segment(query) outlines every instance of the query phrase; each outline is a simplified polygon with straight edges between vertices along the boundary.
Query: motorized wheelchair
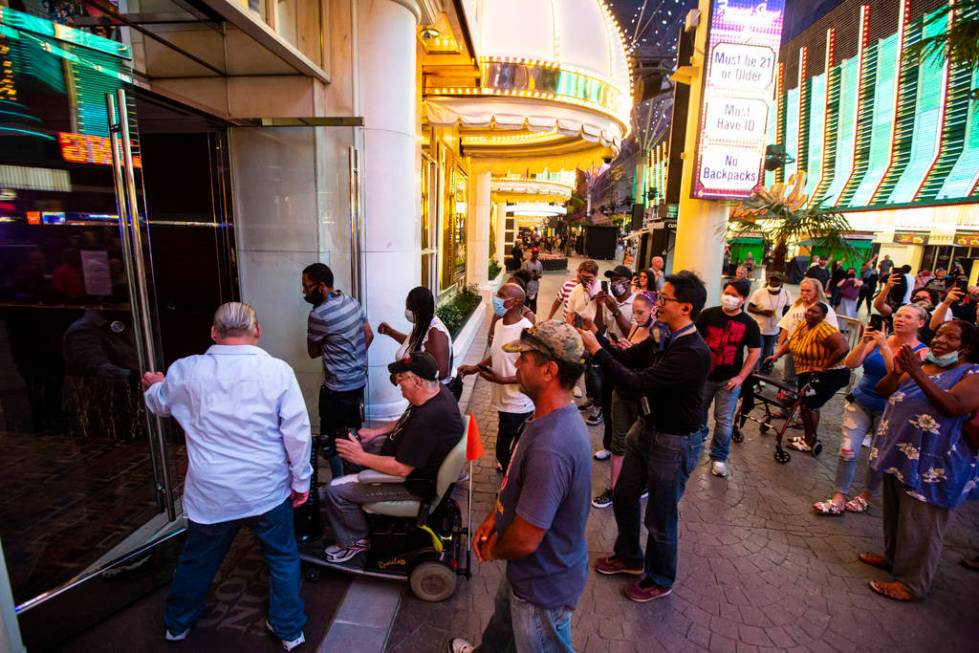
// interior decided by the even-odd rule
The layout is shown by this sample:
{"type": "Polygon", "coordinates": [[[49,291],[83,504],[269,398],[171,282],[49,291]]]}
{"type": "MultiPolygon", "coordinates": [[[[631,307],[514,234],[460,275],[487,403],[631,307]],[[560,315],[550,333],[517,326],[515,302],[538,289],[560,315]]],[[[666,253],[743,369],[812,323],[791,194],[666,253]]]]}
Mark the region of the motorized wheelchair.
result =
{"type": "MultiPolygon", "coordinates": [[[[316,460],[318,442],[313,444],[314,474],[310,492],[311,502],[305,513],[297,513],[297,533],[306,581],[318,580],[322,567],[353,574],[408,582],[412,591],[419,599],[434,602],[446,600],[455,592],[459,576],[471,578],[469,540],[471,515],[464,526],[460,504],[451,496],[466,462],[466,433],[464,429],[458,442],[445,458],[438,471],[435,496],[428,500],[382,501],[361,506],[368,516],[370,535],[369,550],[348,563],[331,563],[326,560],[323,552],[327,542],[321,537],[320,528],[318,491],[319,487],[316,460]]],[[[358,472],[358,481],[362,483],[403,483],[405,479],[372,470],[358,472]]],[[[463,424],[468,424],[468,416],[464,416],[463,424]]]]}

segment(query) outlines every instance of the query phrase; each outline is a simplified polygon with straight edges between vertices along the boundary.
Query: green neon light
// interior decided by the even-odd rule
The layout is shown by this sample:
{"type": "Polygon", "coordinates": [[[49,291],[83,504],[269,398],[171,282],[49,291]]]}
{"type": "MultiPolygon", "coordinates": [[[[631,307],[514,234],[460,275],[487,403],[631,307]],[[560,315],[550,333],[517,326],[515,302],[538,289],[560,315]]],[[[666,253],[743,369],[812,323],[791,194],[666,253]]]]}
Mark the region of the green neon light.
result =
{"type": "MultiPolygon", "coordinates": [[[[967,112],[963,142],[963,149],[952,169],[948,173],[943,184],[935,199],[958,198],[966,197],[975,191],[979,177],[979,102],[969,102],[967,112]]],[[[971,87],[973,91],[979,88],[979,68],[973,72],[971,87]]]]}
{"type": "MultiPolygon", "coordinates": [[[[788,90],[786,97],[785,126],[784,140],[786,151],[794,158],[798,158],[799,145],[798,141],[799,109],[799,88],[788,90]]],[[[785,166],[784,171],[784,175],[786,180],[797,171],[798,165],[797,161],[785,166]]]]}
{"type": "Polygon", "coordinates": [[[118,57],[131,58],[128,47],[119,42],[101,37],[89,32],[73,28],[4,7],[0,7],[0,25],[5,25],[22,31],[88,48],[118,57]]]}
{"type": "Polygon", "coordinates": [[[821,177],[823,165],[824,133],[826,116],[825,109],[827,90],[827,83],[826,73],[810,78],[809,123],[808,127],[809,145],[807,155],[807,177],[805,193],[812,198],[821,177]]]}
{"type": "Polygon", "coordinates": [[[869,166],[871,138],[873,127],[873,120],[866,117],[872,116],[876,98],[875,91],[875,84],[878,60],[878,51],[877,44],[869,44],[863,53],[860,77],[860,102],[857,110],[855,130],[856,130],[853,160],[853,170],[848,181],[841,192],[838,203],[845,206],[852,206],[852,199],[855,192],[864,177],[869,166]]]}
{"type": "Polygon", "coordinates": [[[7,132],[18,133],[42,138],[48,140],[55,141],[56,139],[52,136],[43,133],[25,129],[0,126],[0,131],[7,132]]]}
{"type": "Polygon", "coordinates": [[[825,192],[827,198],[825,203],[829,206],[836,206],[844,186],[848,180],[853,169],[853,155],[856,138],[856,122],[859,97],[859,61],[856,56],[841,62],[839,67],[841,76],[838,114],[836,131],[835,163],[833,171],[832,182],[825,192]]]}
{"type": "MultiPolygon", "coordinates": [[[[907,165],[887,199],[887,203],[904,203],[913,201],[938,152],[947,84],[944,57],[929,57],[918,65],[918,84],[916,100],[914,108],[914,124],[911,136],[910,158],[907,165]]],[[[925,25],[922,36],[927,38],[945,33],[946,26],[943,21],[933,21],[925,25]]]]}
{"type": "Polygon", "coordinates": [[[867,169],[849,204],[855,207],[867,206],[870,202],[874,191],[880,183],[885,173],[890,160],[891,140],[894,116],[894,95],[897,82],[897,70],[888,62],[893,62],[897,53],[897,33],[881,41],[878,45],[877,69],[874,78],[875,91],[870,130],[870,142],[867,169]]]}

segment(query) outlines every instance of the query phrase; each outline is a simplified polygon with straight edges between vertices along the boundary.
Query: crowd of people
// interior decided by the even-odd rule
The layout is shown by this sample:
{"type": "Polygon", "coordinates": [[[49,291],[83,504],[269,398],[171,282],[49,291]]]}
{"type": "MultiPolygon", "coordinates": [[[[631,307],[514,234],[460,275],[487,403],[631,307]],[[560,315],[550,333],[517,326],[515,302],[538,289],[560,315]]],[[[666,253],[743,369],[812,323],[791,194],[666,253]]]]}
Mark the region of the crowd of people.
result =
{"type": "MultiPolygon", "coordinates": [[[[334,285],[332,270],[318,262],[301,272],[302,297],[310,304],[306,344],[309,357],[321,359],[325,377],[319,393],[320,441],[332,475],[323,498],[334,541],[322,554],[332,564],[355,564],[371,546],[365,503],[434,497],[438,469],[464,430],[458,403],[464,377],[475,375],[492,385],[492,407],[497,413],[495,464],[501,480],[497,502],[471,538],[476,558],[508,563],[480,650],[571,651],[571,615],[588,580],[588,552],[584,534],[590,508],[613,510],[617,533],[613,549],[592,565],[599,576],[631,576],[622,593],[640,604],[670,595],[677,576],[680,501],[709,436],[709,472],[721,480],[732,474],[730,442],[741,389],[783,361],[782,379],[797,386],[802,432],[786,446],[810,452],[817,441],[821,409],[849,384],[852,369],[863,372],[845,401],[836,477],[831,496],[812,504],[817,516],[866,512],[880,494],[885,550],[861,554],[862,562],[891,572],[894,580],[869,584],[879,594],[901,601],[924,599],[933,581],[950,513],[966,500],[979,498],[979,363],[979,338],[975,324],[979,288],[965,286],[962,267],[911,276],[909,268],[871,259],[859,271],[815,257],[794,298],[777,272],[766,273],[763,287],[752,291],[750,279],[727,278],[715,303],[698,275],[686,270],[667,275],[662,257],[637,271],[620,264],[603,273],[595,261],[583,260],[547,306],[537,306],[543,272],[535,246],[494,294],[486,356],[474,365],[460,365],[454,360],[452,335],[436,315],[431,291],[418,286],[406,296],[404,317],[412,327],[405,333],[382,321],[376,331],[399,345],[387,371],[409,406],[398,420],[368,428],[362,424],[368,350],[376,338],[362,305],[334,285]],[[592,461],[609,461],[608,487],[591,497],[592,461]],[[841,333],[841,316],[854,320],[863,299],[872,315],[858,333],[841,333]],[[369,483],[351,473],[366,469],[405,480],[401,483],[369,483]],[[859,494],[852,491],[863,445],[871,449],[859,494]],[[601,447],[593,449],[587,425],[603,428],[601,447]]],[[[293,370],[258,347],[262,328],[249,305],[231,302],[217,309],[211,335],[215,343],[205,354],[178,360],[165,374],[148,372],[143,379],[147,408],[156,415],[175,417],[186,433],[189,465],[184,497],[189,533],[166,603],[166,639],[183,640],[201,613],[206,592],[237,530],[246,525],[260,538],[271,572],[269,627],[289,651],[303,643],[304,614],[291,512],[308,501],[314,459],[308,414],[293,370]]],[[[449,650],[467,653],[474,645],[457,638],[449,650]]]]}

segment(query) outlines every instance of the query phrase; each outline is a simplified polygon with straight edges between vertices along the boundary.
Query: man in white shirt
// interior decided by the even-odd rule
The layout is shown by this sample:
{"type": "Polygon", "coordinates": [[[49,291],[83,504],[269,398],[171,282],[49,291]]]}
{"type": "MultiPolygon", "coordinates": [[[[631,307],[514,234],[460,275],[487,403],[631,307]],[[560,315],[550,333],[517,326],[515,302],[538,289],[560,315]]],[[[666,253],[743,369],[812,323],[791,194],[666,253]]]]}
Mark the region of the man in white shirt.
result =
{"type": "Polygon", "coordinates": [[[559,290],[552,305],[547,320],[553,319],[559,308],[565,309],[561,318],[562,322],[566,320],[569,301],[571,295],[575,288],[582,284],[592,287],[598,274],[598,266],[596,262],[592,260],[586,260],[579,264],[575,278],[567,280],[559,290]]]}
{"type": "Polygon", "coordinates": [[[519,340],[523,330],[535,326],[521,314],[525,296],[522,289],[517,284],[503,284],[493,299],[494,312],[501,317],[494,332],[489,354],[485,359],[476,365],[461,366],[458,373],[466,375],[477,374],[494,384],[491,407],[498,411],[498,432],[496,442],[497,471],[505,472],[508,468],[512,450],[522,431],[523,426],[533,413],[534,405],[531,399],[520,391],[516,379],[516,361],[520,354],[505,352],[502,347],[507,343],[519,340]]]}
{"type": "MultiPolygon", "coordinates": [[[[755,290],[749,299],[747,311],[758,323],[762,339],[762,347],[761,362],[773,354],[779,333],[778,323],[785,311],[792,301],[791,295],[788,290],[783,287],[783,280],[781,274],[772,272],[768,277],[766,287],[755,290]]],[[[771,372],[771,364],[762,364],[761,371],[765,373],[771,372]]]]}
{"type": "Polygon", "coordinates": [[[257,347],[261,332],[253,307],[233,301],[218,308],[210,334],[215,343],[205,354],[178,359],[166,373],[147,372],[142,379],[147,407],[155,416],[174,417],[185,432],[189,465],[184,487],[183,505],[188,521],[187,537],[166,602],[165,618],[167,641],[183,640],[204,609],[204,602],[214,576],[241,526],[248,526],[261,541],[270,573],[270,600],[268,625],[288,652],[303,643],[306,618],[300,592],[300,563],[293,522],[293,509],[307,501],[311,475],[311,435],[308,411],[292,368],[257,347]]]}
{"type": "Polygon", "coordinates": [[[650,268],[653,270],[656,280],[650,280],[650,286],[655,281],[655,288],[650,287],[650,290],[661,291],[663,287],[665,279],[665,264],[663,258],[659,256],[655,256],[651,259],[650,268]]]}

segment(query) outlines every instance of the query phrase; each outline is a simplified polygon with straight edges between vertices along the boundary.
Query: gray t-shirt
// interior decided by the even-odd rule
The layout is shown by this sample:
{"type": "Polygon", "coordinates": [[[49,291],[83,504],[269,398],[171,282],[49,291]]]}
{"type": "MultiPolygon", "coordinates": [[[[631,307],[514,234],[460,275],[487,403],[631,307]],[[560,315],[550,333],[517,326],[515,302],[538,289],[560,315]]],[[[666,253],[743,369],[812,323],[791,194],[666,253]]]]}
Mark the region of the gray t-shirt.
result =
{"type": "Polygon", "coordinates": [[[588,573],[588,557],[585,529],[589,513],[591,484],[591,441],[583,420],[575,406],[571,404],[539,418],[527,421],[501,486],[496,508],[495,532],[501,537],[517,515],[529,523],[547,531],[537,550],[527,557],[508,562],[507,578],[518,597],[545,609],[574,608],[585,586],[588,573]]]}

